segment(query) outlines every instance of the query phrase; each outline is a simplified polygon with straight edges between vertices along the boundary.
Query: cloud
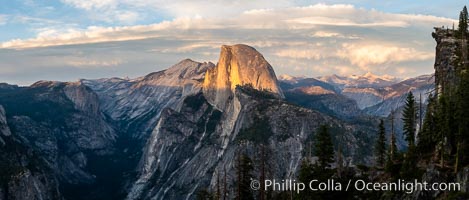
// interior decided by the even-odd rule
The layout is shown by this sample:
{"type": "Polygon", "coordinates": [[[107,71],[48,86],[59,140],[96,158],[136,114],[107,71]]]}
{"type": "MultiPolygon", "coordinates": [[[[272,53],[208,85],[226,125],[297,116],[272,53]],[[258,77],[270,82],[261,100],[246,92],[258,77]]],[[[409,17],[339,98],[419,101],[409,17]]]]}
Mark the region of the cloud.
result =
{"type": "MultiPolygon", "coordinates": [[[[35,71],[31,63],[36,62],[39,66],[51,69],[86,68],[87,72],[64,75],[60,77],[75,77],[87,74],[92,77],[110,74],[122,76],[136,74],[143,75],[148,72],[160,70],[185,58],[191,58],[196,60],[216,62],[219,52],[219,47],[223,44],[245,43],[258,49],[274,67],[278,74],[284,74],[317,76],[335,73],[345,75],[362,73],[369,71],[378,74],[388,74],[402,77],[402,70],[395,70],[407,67],[412,68],[406,76],[429,73],[433,70],[434,42],[430,35],[433,26],[451,25],[457,20],[427,15],[395,14],[360,8],[345,4],[330,5],[322,4],[300,7],[280,7],[289,3],[279,3],[270,8],[265,8],[253,1],[247,5],[251,10],[244,10],[236,4],[244,1],[227,2],[237,11],[232,14],[214,16],[204,13],[205,8],[200,8],[201,15],[194,17],[195,11],[187,11],[191,17],[184,17],[182,10],[197,7],[190,2],[186,9],[171,3],[163,5],[180,17],[174,19],[152,24],[142,25],[107,27],[103,26],[91,26],[84,28],[70,26],[62,28],[57,26],[40,28],[34,38],[10,40],[0,43],[0,53],[1,67],[15,67],[35,71]],[[99,71],[104,69],[113,71],[99,71]]],[[[125,6],[141,7],[149,4],[141,0],[105,1],[92,1],[82,2],[67,0],[70,5],[92,12],[100,10],[124,11],[125,6]]],[[[138,16],[131,13],[120,13],[127,21],[137,20],[138,16]]],[[[9,78],[0,72],[0,79],[9,78]]],[[[128,12],[135,12],[139,9],[129,9],[128,12]]],[[[219,5],[218,0],[213,6],[219,5]]]]}
{"type": "Polygon", "coordinates": [[[286,49],[282,49],[278,50],[275,54],[276,56],[289,58],[298,59],[302,59],[319,60],[324,59],[330,56],[330,54],[323,52],[318,48],[319,49],[300,49],[292,48],[288,48],[286,49]]]}
{"type": "Polygon", "coordinates": [[[122,61],[118,60],[112,60],[108,61],[96,60],[85,59],[83,60],[69,60],[64,63],[67,65],[68,65],[80,68],[92,68],[107,67],[111,67],[119,65],[123,64],[122,63],[122,61]]]}
{"type": "Polygon", "coordinates": [[[293,23],[303,24],[318,25],[323,25],[342,26],[346,26],[353,27],[351,26],[364,27],[374,27],[378,26],[393,27],[405,27],[409,25],[409,24],[404,21],[394,20],[383,21],[373,22],[366,22],[354,21],[351,19],[334,18],[326,17],[303,17],[305,18],[300,18],[288,20],[288,22],[293,23]]]}
{"type": "Polygon", "coordinates": [[[114,7],[116,6],[118,2],[114,0],[62,0],[63,3],[69,4],[78,8],[85,9],[85,10],[100,9],[108,7],[114,7]]]}
{"type": "MultiPolygon", "coordinates": [[[[15,40],[3,42],[1,48],[25,48],[72,44],[92,43],[96,42],[119,41],[135,39],[141,39],[164,36],[187,37],[189,30],[205,31],[209,32],[213,29],[220,29],[224,30],[237,29],[245,30],[254,29],[270,29],[281,30],[298,29],[308,31],[308,29],[314,29],[318,30],[311,36],[316,37],[342,37],[347,33],[330,32],[326,31],[329,27],[349,28],[357,26],[363,28],[363,32],[367,27],[378,28],[376,27],[390,28],[427,25],[425,23],[442,24],[440,23],[449,24],[455,21],[451,19],[441,18],[432,16],[414,15],[392,14],[378,12],[355,8],[351,5],[330,5],[319,4],[311,6],[282,9],[259,10],[248,11],[238,16],[220,19],[210,18],[180,18],[155,24],[130,26],[110,27],[103,27],[91,26],[85,29],[56,30],[53,32],[61,34],[44,34],[44,32],[39,32],[38,37],[24,40],[15,40]],[[305,16],[317,15],[313,17],[305,17],[305,16]],[[340,13],[343,15],[333,14],[335,13],[340,13]],[[173,34],[179,32],[176,36],[173,34]],[[376,20],[372,22],[369,20],[376,20]]],[[[76,3],[84,8],[88,8],[101,7],[107,5],[113,5],[114,1],[108,0],[107,3],[98,3],[94,4],[86,3],[76,3]]],[[[131,13],[127,13],[124,18],[132,19],[136,17],[131,13]]],[[[359,38],[355,35],[349,38],[353,39],[359,38]]],[[[403,31],[399,29],[396,31],[403,31]]]]}
{"type": "Polygon", "coordinates": [[[325,38],[330,37],[343,37],[342,34],[335,32],[330,32],[318,31],[316,32],[311,36],[316,37],[327,37],[325,38]]]}
{"type": "Polygon", "coordinates": [[[391,44],[387,45],[379,44],[351,44],[345,43],[342,47],[337,54],[341,58],[349,60],[351,64],[358,66],[362,69],[368,71],[373,67],[380,65],[394,63],[398,63],[408,61],[417,61],[428,60],[433,58],[434,54],[433,52],[427,52],[419,51],[413,48],[408,47],[404,47],[394,46],[391,44]]]}
{"type": "Polygon", "coordinates": [[[139,14],[135,12],[129,11],[118,11],[116,15],[116,17],[119,21],[129,23],[136,22],[138,20],[139,16],[139,14]]]}
{"type": "Polygon", "coordinates": [[[294,2],[287,0],[281,0],[273,2],[268,0],[258,0],[254,1],[250,0],[220,0],[216,1],[204,0],[175,0],[171,1],[165,0],[61,0],[61,2],[72,7],[85,11],[91,19],[98,21],[113,22],[128,24],[141,20],[145,18],[151,20],[153,16],[151,15],[159,14],[173,18],[180,18],[201,16],[202,17],[209,17],[230,16],[237,15],[247,10],[254,9],[265,8],[267,4],[269,8],[277,8],[293,6],[294,2]]]}
{"type": "Polygon", "coordinates": [[[5,15],[1,15],[0,13],[0,26],[3,25],[5,25],[7,22],[7,17],[9,16],[5,15]]]}
{"type": "Polygon", "coordinates": [[[40,25],[51,24],[60,24],[62,23],[56,20],[47,19],[43,18],[33,17],[22,15],[15,15],[12,20],[15,22],[19,23],[28,24],[36,24],[40,25]]]}
{"type": "Polygon", "coordinates": [[[129,5],[128,6],[132,5],[132,1],[105,0],[60,0],[64,3],[73,7],[86,11],[93,20],[100,21],[111,22],[109,23],[115,22],[119,22],[125,24],[130,24],[136,22],[141,17],[136,10],[130,9],[126,6],[120,6],[123,4],[125,5],[126,1],[129,5]]]}

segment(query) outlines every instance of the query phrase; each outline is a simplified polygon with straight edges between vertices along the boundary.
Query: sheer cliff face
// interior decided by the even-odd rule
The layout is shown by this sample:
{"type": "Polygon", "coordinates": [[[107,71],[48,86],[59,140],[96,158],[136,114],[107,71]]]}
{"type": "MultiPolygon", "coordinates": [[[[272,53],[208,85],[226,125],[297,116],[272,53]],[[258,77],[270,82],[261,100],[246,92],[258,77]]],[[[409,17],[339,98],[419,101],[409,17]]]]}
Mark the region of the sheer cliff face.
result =
{"type": "Polygon", "coordinates": [[[92,80],[82,80],[81,82],[88,86],[97,93],[102,110],[115,121],[119,121],[123,126],[124,131],[128,131],[133,138],[144,140],[155,126],[161,112],[164,108],[169,107],[177,110],[181,103],[181,100],[186,96],[195,94],[201,91],[205,73],[209,69],[213,68],[215,65],[209,62],[201,63],[193,61],[189,59],[185,59],[169,68],[158,72],[155,72],[139,78],[129,80],[116,78],[92,80]]]}
{"type": "Polygon", "coordinates": [[[5,111],[3,107],[0,104],[0,147],[2,147],[6,144],[3,138],[11,135],[11,133],[6,121],[5,111]]]}
{"type": "Polygon", "coordinates": [[[82,80],[83,83],[95,91],[99,96],[103,111],[114,120],[125,120],[130,121],[153,112],[159,114],[164,107],[169,107],[176,108],[180,98],[192,94],[198,93],[202,87],[202,81],[207,70],[214,67],[214,63],[201,63],[193,61],[189,59],[185,59],[169,68],[162,71],[151,73],[143,77],[129,80],[116,78],[92,80],[82,80]]]}
{"type": "Polygon", "coordinates": [[[262,55],[253,48],[245,45],[238,44],[232,46],[222,45],[219,61],[216,67],[207,71],[203,86],[203,92],[209,102],[218,108],[224,110],[228,101],[233,95],[237,85],[250,85],[255,89],[262,90],[266,90],[275,94],[279,97],[284,97],[282,91],[278,85],[276,76],[270,64],[266,61],[262,55]]]}
{"type": "Polygon", "coordinates": [[[447,88],[451,88],[455,86],[457,82],[456,70],[456,66],[460,59],[457,52],[461,44],[461,40],[456,37],[456,31],[447,29],[439,28],[435,28],[435,32],[431,33],[433,37],[437,43],[436,48],[435,65],[434,63],[435,73],[435,86],[438,93],[445,93],[447,88]]]}
{"type": "Polygon", "coordinates": [[[357,126],[342,123],[338,120],[315,111],[291,105],[277,99],[266,99],[247,89],[237,87],[234,94],[240,106],[235,122],[230,122],[231,111],[222,113],[208,103],[202,94],[186,98],[180,111],[165,109],[162,114],[157,126],[148,141],[141,163],[139,176],[130,189],[127,199],[194,199],[198,190],[205,188],[214,191],[218,182],[217,178],[226,172],[228,178],[227,183],[227,188],[235,188],[236,164],[237,155],[241,151],[247,152],[251,158],[259,157],[259,143],[264,143],[269,155],[269,168],[272,172],[268,178],[284,179],[290,174],[295,174],[299,168],[305,148],[314,136],[317,129],[322,123],[326,122],[332,126],[334,131],[332,137],[347,149],[347,160],[369,162],[364,155],[358,152],[372,152],[368,148],[363,146],[365,141],[370,139],[371,128],[363,132],[357,126]],[[258,124],[263,124],[268,127],[261,134],[258,124]],[[234,123],[229,132],[225,124],[234,123]]]}
{"type": "Polygon", "coordinates": [[[48,81],[40,81],[28,87],[5,87],[0,90],[0,103],[5,109],[0,109],[0,160],[5,162],[1,164],[0,170],[9,173],[6,177],[7,180],[13,180],[16,185],[8,186],[8,196],[17,195],[15,199],[59,199],[55,197],[45,196],[47,191],[56,191],[60,182],[61,188],[77,184],[89,184],[96,181],[96,177],[90,169],[89,160],[95,157],[112,154],[115,150],[114,145],[117,135],[112,125],[107,121],[105,116],[101,113],[97,96],[93,91],[79,82],[67,83],[48,81]],[[7,171],[21,169],[19,176],[15,176],[16,171],[7,171]],[[42,171],[36,174],[37,170],[42,171]]]}
{"type": "Polygon", "coordinates": [[[7,136],[11,135],[11,133],[9,127],[7,125],[6,117],[4,108],[1,105],[0,107],[0,142],[2,142],[1,138],[2,134],[3,136],[7,136]]]}
{"type": "Polygon", "coordinates": [[[147,142],[139,166],[139,174],[129,191],[127,199],[194,199],[198,190],[205,188],[213,191],[217,183],[217,177],[224,173],[229,177],[227,188],[234,188],[236,174],[235,163],[239,151],[248,152],[250,157],[256,158],[260,142],[264,144],[269,154],[269,165],[273,172],[270,178],[280,179],[297,172],[305,148],[314,136],[317,129],[322,123],[328,123],[333,129],[334,141],[338,141],[347,149],[346,158],[352,160],[359,160],[366,163],[370,160],[362,152],[370,152],[364,141],[371,140],[371,129],[345,123],[319,112],[295,106],[282,100],[283,94],[279,87],[274,73],[271,67],[256,50],[243,44],[233,46],[223,46],[218,65],[213,69],[208,70],[203,85],[203,92],[181,98],[183,103],[179,109],[166,108],[162,112],[157,124],[147,142]]]}
{"type": "Polygon", "coordinates": [[[221,126],[223,142],[223,149],[226,149],[236,124],[238,120],[240,111],[242,106],[235,93],[237,86],[248,86],[254,89],[268,92],[279,98],[284,98],[284,95],[279,85],[274,71],[271,66],[257,50],[247,45],[238,44],[233,46],[223,45],[221,48],[220,57],[216,67],[208,70],[205,75],[203,86],[203,93],[208,102],[217,109],[224,112],[223,118],[221,126]]]}
{"type": "Polygon", "coordinates": [[[58,190],[58,181],[51,173],[43,160],[29,147],[22,143],[12,135],[8,126],[6,115],[4,108],[0,104],[0,200],[7,199],[62,199],[59,191],[58,190]]]}

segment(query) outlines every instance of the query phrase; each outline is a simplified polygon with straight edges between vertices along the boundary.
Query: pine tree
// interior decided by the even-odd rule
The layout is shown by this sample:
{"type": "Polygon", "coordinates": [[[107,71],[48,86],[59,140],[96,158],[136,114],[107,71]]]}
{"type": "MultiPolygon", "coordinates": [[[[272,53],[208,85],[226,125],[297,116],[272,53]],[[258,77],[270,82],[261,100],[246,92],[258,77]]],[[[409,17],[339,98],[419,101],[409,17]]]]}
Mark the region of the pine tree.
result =
{"type": "Polygon", "coordinates": [[[468,12],[466,7],[465,5],[463,9],[460,13],[459,18],[459,22],[458,29],[461,36],[462,37],[464,38],[465,37],[467,33],[468,23],[468,12]]]}
{"type": "Polygon", "coordinates": [[[464,18],[462,11],[461,11],[459,15],[458,29],[458,33],[462,36],[464,34],[463,29],[464,31],[464,26],[463,22],[464,22],[463,16],[464,18]]]}
{"type": "Polygon", "coordinates": [[[383,167],[385,163],[386,155],[386,142],[385,133],[384,122],[381,118],[379,125],[378,138],[376,142],[375,148],[376,160],[377,165],[383,167]]]}
{"type": "Polygon", "coordinates": [[[206,189],[200,189],[196,194],[196,199],[199,200],[209,200],[214,199],[211,193],[206,189]]]}
{"type": "Polygon", "coordinates": [[[406,179],[418,178],[417,175],[417,159],[416,150],[415,146],[411,145],[413,146],[409,146],[407,151],[405,154],[405,158],[404,158],[400,172],[401,172],[401,176],[406,179]]]}
{"type": "Polygon", "coordinates": [[[422,129],[420,133],[418,135],[419,140],[418,141],[417,147],[420,153],[432,153],[435,149],[435,145],[436,147],[438,137],[436,109],[436,97],[432,95],[431,94],[428,98],[428,103],[422,129]]]}
{"type": "Polygon", "coordinates": [[[404,130],[405,138],[408,143],[408,146],[412,146],[414,145],[414,141],[416,130],[416,118],[417,120],[416,104],[415,99],[412,93],[413,92],[409,92],[406,99],[406,102],[403,113],[403,117],[402,119],[404,123],[404,130]]]}
{"type": "Polygon", "coordinates": [[[469,159],[466,152],[469,152],[469,146],[468,142],[469,134],[469,72],[466,68],[460,72],[460,81],[458,86],[457,97],[457,114],[456,118],[458,122],[458,131],[456,136],[457,146],[455,169],[456,172],[460,166],[464,166],[469,163],[469,159]]]}
{"type": "Polygon", "coordinates": [[[455,137],[458,127],[455,117],[455,107],[454,103],[447,94],[442,94],[444,95],[440,95],[438,103],[437,119],[438,141],[438,152],[440,156],[440,165],[444,167],[447,160],[449,156],[456,152],[456,139],[455,137]]]}
{"type": "Polygon", "coordinates": [[[394,172],[394,163],[396,160],[398,154],[398,150],[397,148],[395,135],[394,130],[394,120],[395,110],[391,110],[391,116],[390,114],[391,120],[391,133],[388,151],[385,169],[386,172],[393,174],[394,172]]]}
{"type": "Polygon", "coordinates": [[[329,128],[325,125],[321,125],[318,130],[318,132],[316,138],[315,151],[316,155],[318,158],[318,166],[323,169],[330,167],[330,162],[331,164],[334,160],[334,154],[333,145],[328,129],[329,128]]]}
{"type": "Polygon", "coordinates": [[[456,106],[457,102],[455,102],[455,96],[447,94],[445,95],[441,95],[439,99],[438,106],[438,111],[437,115],[438,131],[439,132],[438,137],[441,139],[438,141],[445,143],[442,147],[446,152],[445,153],[453,156],[456,152],[456,137],[458,130],[459,124],[456,118],[456,106]]]}
{"type": "MultiPolygon", "coordinates": [[[[298,174],[298,180],[303,183],[307,185],[310,181],[316,179],[313,172],[314,168],[309,159],[307,158],[302,160],[298,174]]],[[[295,196],[296,197],[295,199],[307,200],[311,199],[316,199],[317,194],[314,194],[314,192],[310,190],[305,190],[295,196]]]]}
{"type": "Polygon", "coordinates": [[[237,177],[238,175],[238,194],[236,198],[236,199],[241,200],[249,200],[254,199],[253,196],[252,192],[250,187],[251,179],[253,179],[252,171],[253,169],[253,165],[252,161],[247,154],[244,153],[238,156],[237,177]]]}
{"type": "Polygon", "coordinates": [[[341,146],[339,145],[337,152],[337,170],[336,168],[337,175],[340,179],[344,171],[344,162],[341,146]]]}
{"type": "Polygon", "coordinates": [[[221,199],[221,194],[220,179],[220,173],[218,170],[217,172],[216,175],[217,173],[216,188],[216,192],[214,196],[214,198],[218,200],[219,199],[221,199]]]}
{"type": "MultiPolygon", "coordinates": [[[[256,162],[259,163],[259,175],[260,188],[264,188],[265,186],[264,184],[266,179],[268,167],[268,148],[266,148],[266,145],[262,144],[261,144],[257,147],[259,147],[259,152],[257,156],[256,162]]],[[[258,199],[261,200],[265,200],[267,195],[266,196],[267,192],[262,189],[259,191],[258,199]]]]}
{"type": "Polygon", "coordinates": [[[398,150],[397,148],[395,136],[393,132],[391,132],[391,136],[389,146],[386,163],[385,170],[388,172],[392,172],[393,170],[394,163],[396,159],[398,154],[398,150]]]}
{"type": "Polygon", "coordinates": [[[396,158],[399,152],[397,146],[396,142],[396,138],[394,134],[391,135],[390,148],[390,156],[391,160],[397,159],[396,158]]]}
{"type": "Polygon", "coordinates": [[[224,170],[223,173],[224,171],[223,184],[223,189],[222,196],[223,198],[221,199],[225,200],[229,198],[227,197],[228,195],[227,180],[226,166],[224,166],[224,170]]]}
{"type": "Polygon", "coordinates": [[[464,16],[464,22],[467,28],[468,20],[468,11],[466,6],[464,6],[462,12],[464,16]]]}

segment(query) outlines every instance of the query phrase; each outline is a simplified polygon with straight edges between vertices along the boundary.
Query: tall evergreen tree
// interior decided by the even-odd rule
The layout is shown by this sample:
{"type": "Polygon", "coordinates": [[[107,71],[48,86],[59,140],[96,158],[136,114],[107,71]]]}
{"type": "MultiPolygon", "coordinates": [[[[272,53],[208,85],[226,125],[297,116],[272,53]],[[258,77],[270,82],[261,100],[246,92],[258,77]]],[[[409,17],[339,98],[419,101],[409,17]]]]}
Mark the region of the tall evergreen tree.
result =
{"type": "MultiPolygon", "coordinates": [[[[314,176],[314,168],[309,159],[307,158],[302,160],[298,174],[298,180],[303,183],[307,184],[312,180],[318,178],[314,176]]],[[[317,199],[317,194],[316,194],[311,190],[305,190],[295,196],[296,198],[294,199],[309,200],[317,199]]]]}
{"type": "Polygon", "coordinates": [[[403,163],[401,170],[401,175],[406,178],[414,178],[416,165],[417,161],[415,145],[415,138],[417,118],[417,111],[416,102],[412,92],[409,92],[406,99],[406,103],[404,109],[403,114],[404,130],[405,138],[408,143],[408,149],[406,153],[404,158],[403,163]]]}
{"type": "Polygon", "coordinates": [[[459,17],[459,21],[458,30],[462,38],[463,36],[463,38],[467,35],[468,21],[468,12],[466,7],[465,5],[463,9],[460,13],[459,17]]]}
{"type": "Polygon", "coordinates": [[[436,111],[436,98],[433,94],[428,97],[428,102],[426,112],[424,119],[423,126],[421,131],[418,135],[419,140],[417,145],[419,152],[424,153],[432,153],[435,149],[436,144],[438,139],[437,120],[436,111]]]}
{"type": "Polygon", "coordinates": [[[408,143],[409,147],[414,145],[414,141],[416,130],[416,123],[417,117],[416,102],[412,92],[409,92],[407,96],[405,105],[403,113],[403,117],[402,119],[404,123],[404,130],[405,138],[408,143]]]}
{"type": "Polygon", "coordinates": [[[316,155],[318,158],[318,166],[323,169],[330,167],[330,162],[331,164],[334,160],[334,154],[333,145],[330,134],[329,135],[328,127],[325,125],[321,125],[318,130],[318,132],[316,138],[315,151],[316,155]]]}
{"type": "Polygon", "coordinates": [[[468,11],[466,6],[464,6],[462,12],[464,16],[464,21],[466,25],[467,28],[468,20],[468,11]]]}
{"type": "Polygon", "coordinates": [[[376,160],[377,165],[383,167],[385,163],[386,157],[386,145],[385,130],[384,123],[383,119],[381,119],[378,128],[379,126],[378,134],[378,138],[376,142],[375,148],[376,160]]]}
{"type": "Polygon", "coordinates": [[[391,135],[390,144],[390,156],[389,156],[391,159],[392,160],[396,159],[397,155],[399,152],[398,147],[397,149],[397,144],[395,135],[393,134],[391,135]]]}
{"type": "MultiPolygon", "coordinates": [[[[258,152],[256,156],[255,162],[258,163],[259,174],[259,178],[258,179],[260,183],[260,188],[264,188],[265,187],[264,183],[267,178],[270,174],[271,171],[269,160],[268,158],[270,153],[270,148],[266,145],[262,143],[261,144],[257,146],[257,152],[258,152]]],[[[258,193],[258,200],[263,200],[268,199],[269,193],[269,192],[263,190],[259,190],[258,193]]]]}
{"type": "Polygon", "coordinates": [[[469,150],[468,137],[469,139],[469,72],[466,68],[460,72],[460,80],[458,88],[457,97],[457,114],[456,118],[459,123],[458,130],[456,138],[457,144],[456,160],[455,167],[456,172],[460,166],[464,166],[469,163],[469,159],[467,153],[469,150]]]}
{"type": "Polygon", "coordinates": [[[412,146],[409,146],[404,158],[400,172],[402,177],[406,179],[418,178],[417,175],[417,162],[418,158],[416,152],[416,148],[414,145],[410,145],[412,146]]]}
{"type": "Polygon", "coordinates": [[[391,132],[391,134],[389,146],[386,163],[385,170],[388,172],[392,172],[393,170],[394,163],[397,158],[398,154],[398,148],[397,150],[396,140],[395,136],[393,132],[391,132]]]}
{"type": "MultiPolygon", "coordinates": [[[[307,184],[314,179],[324,182],[331,178],[334,173],[334,170],[330,169],[330,164],[334,162],[334,152],[333,145],[329,131],[328,126],[322,124],[318,129],[316,134],[314,146],[314,150],[316,157],[317,155],[318,161],[314,165],[307,159],[309,158],[303,160],[300,167],[298,178],[303,183],[307,184]]],[[[317,191],[305,190],[299,194],[295,195],[295,199],[326,199],[331,197],[329,193],[325,191],[317,191]]],[[[312,187],[318,187],[317,185],[312,187]]]]}
{"type": "Polygon", "coordinates": [[[447,115],[447,99],[443,93],[439,98],[438,105],[437,117],[438,135],[438,144],[437,148],[439,156],[439,161],[442,167],[444,165],[447,152],[446,151],[446,142],[447,138],[446,136],[446,132],[449,128],[448,121],[449,117],[447,115]]]}
{"type": "Polygon", "coordinates": [[[250,187],[250,183],[253,178],[252,172],[253,168],[253,164],[251,159],[250,158],[247,154],[244,153],[238,156],[237,177],[238,181],[237,186],[238,184],[236,200],[250,200],[254,199],[252,191],[250,187]]]}
{"type": "Polygon", "coordinates": [[[210,200],[215,198],[213,196],[207,189],[203,188],[205,189],[200,189],[196,194],[196,199],[199,200],[210,200]]]}
{"type": "Polygon", "coordinates": [[[443,94],[439,96],[438,107],[436,117],[438,134],[437,139],[438,137],[438,152],[440,155],[440,164],[443,166],[449,160],[448,157],[456,153],[456,140],[455,136],[457,135],[458,125],[459,124],[456,119],[456,111],[454,99],[450,98],[455,96],[450,96],[447,94],[443,94]]]}

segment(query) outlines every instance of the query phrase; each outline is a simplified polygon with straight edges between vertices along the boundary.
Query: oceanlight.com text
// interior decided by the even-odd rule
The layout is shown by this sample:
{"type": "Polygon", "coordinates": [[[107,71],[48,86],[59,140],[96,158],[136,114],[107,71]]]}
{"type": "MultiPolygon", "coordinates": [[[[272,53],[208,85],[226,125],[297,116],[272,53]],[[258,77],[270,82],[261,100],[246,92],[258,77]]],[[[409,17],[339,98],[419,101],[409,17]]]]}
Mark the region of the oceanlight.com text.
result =
{"type": "Polygon", "coordinates": [[[395,182],[369,182],[362,180],[350,180],[346,182],[340,182],[333,179],[329,179],[325,181],[321,181],[314,179],[306,183],[300,182],[294,179],[271,179],[269,180],[265,180],[262,186],[260,181],[254,180],[251,181],[251,189],[254,190],[275,191],[281,192],[288,191],[299,193],[306,190],[317,191],[348,191],[352,190],[361,191],[401,191],[409,194],[418,191],[461,191],[461,183],[429,183],[425,181],[421,182],[417,180],[407,181],[400,179],[395,182]]]}

